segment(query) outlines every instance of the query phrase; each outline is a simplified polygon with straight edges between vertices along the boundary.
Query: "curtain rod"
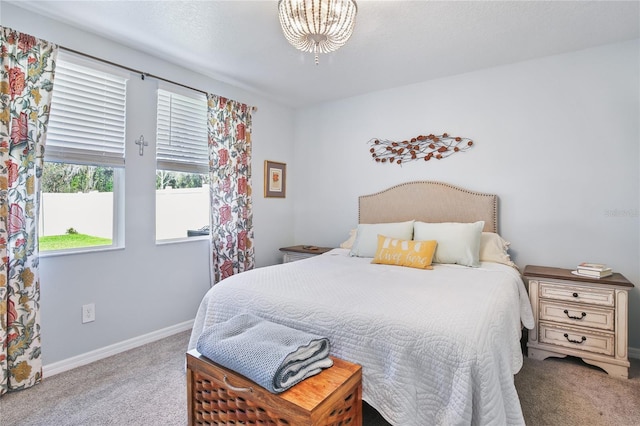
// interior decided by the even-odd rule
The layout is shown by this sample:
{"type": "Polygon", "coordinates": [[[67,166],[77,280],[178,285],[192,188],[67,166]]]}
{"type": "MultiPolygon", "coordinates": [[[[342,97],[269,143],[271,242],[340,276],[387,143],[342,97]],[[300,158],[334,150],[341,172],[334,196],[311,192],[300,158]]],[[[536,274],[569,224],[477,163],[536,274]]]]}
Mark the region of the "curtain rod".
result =
{"type": "MultiPolygon", "coordinates": [[[[208,95],[208,92],[180,83],[171,80],[149,73],[145,72],[126,66],[119,64],[82,52],[62,46],[59,46],[60,49],[92,59],[97,61],[121,68],[140,75],[143,80],[147,77],[149,77],[183,87],[203,94],[208,95]]],[[[257,111],[257,107],[253,106],[251,108],[254,112],[257,111]]]]}
{"type": "Polygon", "coordinates": [[[140,74],[142,79],[149,77],[153,78],[180,86],[189,89],[202,93],[206,95],[208,92],[188,86],[184,84],[173,81],[145,72],[129,67],[125,66],[91,55],[72,49],[62,46],[58,47],[64,50],[76,54],[114,66],[130,71],[137,74],[140,74]]]}

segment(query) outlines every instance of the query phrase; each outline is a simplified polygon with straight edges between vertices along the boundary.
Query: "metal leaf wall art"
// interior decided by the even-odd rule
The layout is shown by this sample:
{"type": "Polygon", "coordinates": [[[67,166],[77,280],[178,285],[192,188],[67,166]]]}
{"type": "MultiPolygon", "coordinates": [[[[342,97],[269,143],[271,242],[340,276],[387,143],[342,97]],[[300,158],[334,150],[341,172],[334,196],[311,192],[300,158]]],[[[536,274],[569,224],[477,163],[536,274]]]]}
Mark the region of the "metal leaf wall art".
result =
{"type": "Polygon", "coordinates": [[[397,164],[400,165],[405,162],[417,160],[429,161],[433,158],[440,160],[456,153],[468,150],[474,145],[473,141],[468,138],[450,136],[447,132],[440,135],[435,135],[431,134],[427,136],[420,135],[409,140],[399,141],[373,138],[368,143],[371,147],[369,151],[376,162],[381,163],[397,164]]]}

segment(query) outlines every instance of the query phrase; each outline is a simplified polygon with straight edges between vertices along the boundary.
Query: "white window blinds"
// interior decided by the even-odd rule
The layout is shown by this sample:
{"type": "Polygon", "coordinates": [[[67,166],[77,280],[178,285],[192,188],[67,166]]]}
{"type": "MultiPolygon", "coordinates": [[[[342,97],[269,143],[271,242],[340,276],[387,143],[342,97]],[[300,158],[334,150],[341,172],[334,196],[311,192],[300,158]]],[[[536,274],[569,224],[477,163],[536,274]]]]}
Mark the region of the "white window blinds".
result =
{"type": "Polygon", "coordinates": [[[84,66],[59,56],[55,72],[54,85],[45,151],[45,161],[124,167],[126,80],[124,76],[84,66]]]}
{"type": "Polygon", "coordinates": [[[197,94],[186,96],[162,89],[158,89],[157,116],[157,146],[157,169],[193,173],[208,173],[207,103],[206,96],[197,94]]]}

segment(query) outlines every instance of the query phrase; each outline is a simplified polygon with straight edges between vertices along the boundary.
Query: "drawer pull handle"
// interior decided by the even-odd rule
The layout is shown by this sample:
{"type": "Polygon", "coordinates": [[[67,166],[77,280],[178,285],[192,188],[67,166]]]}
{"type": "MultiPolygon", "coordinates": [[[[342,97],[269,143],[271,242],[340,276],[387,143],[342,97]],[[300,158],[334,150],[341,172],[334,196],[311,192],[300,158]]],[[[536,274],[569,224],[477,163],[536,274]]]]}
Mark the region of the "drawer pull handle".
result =
{"type": "Polygon", "coordinates": [[[246,388],[244,387],[236,387],[232,385],[228,382],[227,377],[228,376],[224,375],[223,380],[224,384],[231,390],[237,392],[248,392],[253,393],[253,388],[251,387],[246,388]]]}
{"type": "Polygon", "coordinates": [[[581,313],[581,316],[573,316],[569,315],[569,314],[568,310],[564,310],[564,312],[567,316],[568,318],[577,320],[581,320],[588,315],[584,312],[581,313]]]}
{"type": "Polygon", "coordinates": [[[572,343],[581,344],[585,341],[586,341],[586,337],[584,336],[583,335],[580,341],[576,340],[574,340],[570,339],[567,333],[565,333],[564,336],[568,341],[572,343]]]}
{"type": "Polygon", "coordinates": [[[578,293],[575,292],[571,295],[575,298],[579,297],[578,293]]]}

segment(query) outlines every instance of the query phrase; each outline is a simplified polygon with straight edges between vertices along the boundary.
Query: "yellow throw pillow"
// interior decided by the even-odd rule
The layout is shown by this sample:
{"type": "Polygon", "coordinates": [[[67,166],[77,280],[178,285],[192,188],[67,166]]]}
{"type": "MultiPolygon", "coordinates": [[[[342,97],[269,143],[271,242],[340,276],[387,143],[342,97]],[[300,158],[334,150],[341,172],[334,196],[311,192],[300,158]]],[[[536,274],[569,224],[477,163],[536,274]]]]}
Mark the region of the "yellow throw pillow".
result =
{"type": "Polygon", "coordinates": [[[431,265],[437,244],[436,240],[419,241],[396,239],[378,234],[378,243],[376,252],[372,263],[402,266],[424,269],[433,269],[431,265]]]}

